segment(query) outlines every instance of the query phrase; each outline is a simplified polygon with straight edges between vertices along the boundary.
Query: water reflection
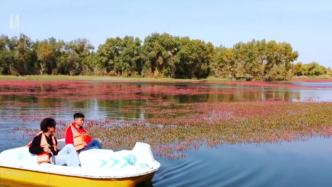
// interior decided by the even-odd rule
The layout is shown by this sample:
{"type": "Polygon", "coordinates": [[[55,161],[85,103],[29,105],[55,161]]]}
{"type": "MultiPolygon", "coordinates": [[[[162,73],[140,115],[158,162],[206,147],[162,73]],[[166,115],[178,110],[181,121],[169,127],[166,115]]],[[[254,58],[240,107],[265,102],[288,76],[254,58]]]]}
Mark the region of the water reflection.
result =
{"type": "Polygon", "coordinates": [[[148,118],[150,116],[144,116],[144,107],[148,105],[158,105],[162,102],[170,102],[176,104],[203,102],[229,102],[252,101],[302,101],[331,101],[330,94],[332,94],[332,89],[316,89],[317,84],[311,85],[312,89],[305,88],[269,87],[261,87],[237,85],[209,84],[204,83],[200,84],[183,83],[179,84],[141,83],[122,83],[100,82],[80,82],[55,84],[38,82],[34,84],[9,85],[0,86],[0,94],[1,118],[15,119],[14,116],[34,115],[35,113],[41,116],[50,115],[58,117],[62,120],[66,120],[70,118],[70,113],[80,110],[87,113],[88,117],[92,119],[119,118],[117,119],[148,118]]]}
{"type": "Polygon", "coordinates": [[[2,118],[16,119],[13,116],[24,116],[28,115],[34,119],[34,114],[38,114],[45,116],[50,115],[58,117],[66,121],[69,117],[68,113],[78,110],[82,110],[87,113],[88,117],[93,119],[116,118],[122,119],[127,118],[145,118],[150,116],[142,116],[144,113],[144,106],[149,102],[153,105],[155,100],[159,100],[167,102],[171,102],[176,104],[181,103],[206,102],[224,102],[247,101],[284,100],[288,101],[295,98],[298,99],[299,95],[296,93],[285,91],[258,89],[253,91],[234,87],[217,87],[206,85],[203,86],[202,91],[197,91],[197,85],[183,85],[179,86],[175,85],[134,84],[113,84],[105,83],[101,84],[85,83],[85,87],[78,92],[68,93],[68,89],[73,90],[75,88],[46,86],[40,85],[33,88],[15,87],[0,88],[0,102],[2,118]],[[173,91],[181,90],[185,89],[185,93],[181,92],[173,95],[173,91]],[[90,89],[100,90],[99,94],[94,91],[91,94],[90,89]],[[122,108],[131,108],[124,113],[122,108]],[[41,97],[41,93],[46,91],[47,93],[41,97]],[[117,93],[121,93],[121,96],[117,98],[117,93]],[[111,91],[116,90],[116,93],[111,91]]]}

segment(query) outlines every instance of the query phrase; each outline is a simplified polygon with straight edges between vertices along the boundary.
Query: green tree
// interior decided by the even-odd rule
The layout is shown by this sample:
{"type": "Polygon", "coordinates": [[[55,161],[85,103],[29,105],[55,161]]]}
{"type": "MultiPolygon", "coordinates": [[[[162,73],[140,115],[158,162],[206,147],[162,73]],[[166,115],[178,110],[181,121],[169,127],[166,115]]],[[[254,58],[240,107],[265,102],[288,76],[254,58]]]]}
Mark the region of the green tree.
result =
{"type": "Polygon", "coordinates": [[[293,65],[293,74],[297,76],[314,76],[325,75],[329,73],[329,69],[325,67],[320,65],[316,62],[309,63],[307,64],[303,64],[300,62],[293,65]]]}
{"type": "Polygon", "coordinates": [[[233,48],[234,57],[235,63],[235,70],[236,68],[235,78],[238,79],[253,80],[251,79],[261,80],[264,74],[264,45],[265,41],[260,42],[258,41],[253,40],[253,41],[246,43],[237,43],[233,48]],[[263,50],[260,48],[263,47],[263,50]]]}
{"type": "Polygon", "coordinates": [[[291,78],[292,76],[292,63],[296,60],[298,56],[298,52],[294,51],[289,43],[276,43],[275,41],[271,41],[267,43],[267,51],[266,58],[265,71],[264,69],[265,75],[265,80],[286,80],[291,78]],[[278,71],[275,70],[278,69],[278,71]]]}
{"type": "Polygon", "coordinates": [[[88,56],[84,58],[83,63],[83,72],[82,70],[81,74],[88,75],[92,75],[97,74],[95,75],[99,74],[98,67],[98,57],[96,53],[97,52],[92,51],[88,56]]]}
{"type": "Polygon", "coordinates": [[[206,43],[200,40],[191,40],[188,38],[181,38],[181,44],[179,52],[176,54],[174,62],[175,67],[175,71],[173,77],[178,78],[205,78],[209,75],[210,71],[210,63],[212,60],[214,52],[214,46],[210,43],[206,43]]]}
{"type": "Polygon", "coordinates": [[[141,41],[139,38],[129,37],[127,36],[123,38],[116,37],[118,38],[109,38],[106,43],[100,46],[97,53],[100,67],[105,70],[105,73],[110,74],[125,76],[129,76],[137,74],[137,75],[141,75],[144,63],[144,57],[142,51],[141,41]]]}
{"type": "Polygon", "coordinates": [[[293,65],[293,75],[299,76],[303,76],[305,74],[305,70],[303,65],[302,62],[299,62],[293,65]]]}
{"type": "Polygon", "coordinates": [[[318,64],[317,62],[313,62],[311,63],[302,65],[304,66],[304,75],[311,76],[317,76],[327,74],[327,68],[318,64]]]}
{"type": "Polygon", "coordinates": [[[180,51],[180,41],[178,37],[175,37],[165,33],[162,34],[155,33],[145,38],[143,48],[143,52],[146,58],[145,65],[143,70],[145,75],[149,76],[164,77],[170,77],[174,74],[175,68],[174,62],[176,54],[180,51]]]}
{"type": "Polygon", "coordinates": [[[240,42],[236,44],[231,48],[221,47],[215,47],[210,43],[199,40],[194,40],[187,37],[179,37],[164,33],[162,34],[154,33],[144,38],[144,43],[138,38],[127,36],[123,38],[109,38],[105,43],[100,45],[97,51],[93,51],[93,46],[85,39],[80,39],[66,42],[52,38],[40,41],[33,41],[25,35],[22,34],[18,37],[9,38],[8,36],[0,36],[0,74],[22,75],[33,74],[62,74],[69,75],[92,74],[101,74],[127,76],[132,76],[137,75],[142,76],[184,78],[204,78],[210,75],[224,78],[250,80],[264,80],[268,81],[281,80],[287,80],[293,75],[302,76],[300,75],[314,76],[326,74],[331,74],[331,70],[314,62],[307,64],[292,64],[298,58],[298,53],[294,50],[290,44],[285,42],[279,43],[275,41],[255,40],[247,42],[240,42]]]}
{"type": "Polygon", "coordinates": [[[14,37],[15,38],[12,38],[10,42],[10,46],[11,52],[13,56],[13,62],[11,62],[9,67],[10,71],[11,74],[16,75],[20,75],[35,74],[36,66],[35,62],[36,60],[36,56],[34,50],[32,49],[33,45],[33,43],[30,38],[23,34],[21,34],[18,39],[14,37]]]}
{"type": "Polygon", "coordinates": [[[64,55],[64,51],[65,43],[62,41],[58,41],[54,38],[50,38],[50,39],[39,42],[36,42],[36,53],[38,62],[39,74],[54,74],[58,73],[58,64],[60,63],[63,53],[64,55]]]}
{"type": "Polygon", "coordinates": [[[216,77],[226,78],[230,78],[231,79],[235,77],[235,62],[234,58],[233,49],[231,48],[221,47],[219,47],[215,49],[215,53],[213,57],[213,59],[211,63],[211,68],[212,74],[216,77]]]}
{"type": "Polygon", "coordinates": [[[11,73],[11,68],[13,64],[14,60],[14,48],[15,46],[10,39],[6,36],[2,35],[1,37],[0,35],[0,73],[6,75],[12,74],[11,73]]]}
{"type": "Polygon", "coordinates": [[[92,53],[93,47],[89,42],[88,40],[84,39],[77,39],[65,44],[65,50],[64,55],[62,55],[59,65],[58,70],[60,74],[74,75],[78,75],[82,73],[85,68],[84,66],[86,63],[86,59],[89,58],[90,54],[92,53]]]}

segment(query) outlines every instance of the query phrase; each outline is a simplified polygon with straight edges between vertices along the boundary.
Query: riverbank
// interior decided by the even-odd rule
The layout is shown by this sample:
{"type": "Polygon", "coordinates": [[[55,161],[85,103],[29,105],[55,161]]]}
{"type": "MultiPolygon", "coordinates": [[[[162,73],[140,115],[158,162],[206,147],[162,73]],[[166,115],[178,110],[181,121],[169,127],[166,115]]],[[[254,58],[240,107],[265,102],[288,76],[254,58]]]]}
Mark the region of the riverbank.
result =
{"type": "Polygon", "coordinates": [[[15,76],[7,75],[9,76],[0,75],[0,80],[21,80],[42,81],[67,81],[65,80],[72,81],[109,81],[130,82],[192,82],[205,81],[209,79],[184,79],[164,78],[157,78],[135,77],[126,77],[104,76],[82,75],[78,76],[60,75],[35,75],[19,76],[15,76]]]}
{"type": "Polygon", "coordinates": [[[292,78],[292,81],[301,82],[332,82],[332,76],[330,75],[323,75],[319,76],[297,76],[292,78]]]}
{"type": "MultiPolygon", "coordinates": [[[[249,81],[239,80],[225,79],[213,77],[209,77],[205,79],[186,79],[164,78],[140,77],[125,77],[105,76],[83,75],[76,76],[62,75],[34,75],[20,76],[4,75],[0,75],[0,80],[20,80],[43,81],[67,81],[65,80],[72,81],[103,81],[126,82],[268,82],[266,81],[249,81]]],[[[303,76],[294,77],[288,81],[276,81],[277,83],[288,82],[327,82],[332,81],[332,76],[326,75],[322,76],[317,76],[313,77],[303,76]]]]}

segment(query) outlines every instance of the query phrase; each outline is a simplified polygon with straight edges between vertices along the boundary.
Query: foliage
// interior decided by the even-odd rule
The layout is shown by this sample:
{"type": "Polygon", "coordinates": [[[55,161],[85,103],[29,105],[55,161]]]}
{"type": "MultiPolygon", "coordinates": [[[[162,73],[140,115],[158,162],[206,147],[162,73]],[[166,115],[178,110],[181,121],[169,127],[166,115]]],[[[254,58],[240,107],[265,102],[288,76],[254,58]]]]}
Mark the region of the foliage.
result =
{"type": "Polygon", "coordinates": [[[293,66],[293,71],[294,75],[299,76],[316,76],[323,75],[327,74],[330,70],[327,68],[318,64],[317,62],[313,62],[308,64],[302,64],[300,61],[293,66]]]}
{"type": "Polygon", "coordinates": [[[248,80],[266,80],[270,81],[277,80],[288,80],[291,76],[291,67],[292,62],[296,60],[298,56],[297,52],[293,51],[291,45],[287,43],[278,43],[274,41],[265,42],[265,40],[259,41],[254,40],[247,43],[237,43],[234,47],[229,49],[224,47],[218,48],[213,62],[211,66],[214,72],[214,75],[226,78],[230,78],[248,80]]]}
{"type": "Polygon", "coordinates": [[[275,41],[253,40],[245,43],[241,41],[230,48],[222,47],[216,47],[209,43],[199,40],[186,37],[178,37],[165,33],[161,34],[157,33],[153,33],[142,40],[140,38],[128,36],[122,37],[109,38],[94,51],[94,47],[85,39],[79,39],[68,42],[51,38],[40,41],[33,41],[23,33],[18,37],[0,36],[0,74],[5,75],[34,75],[38,74],[42,75],[46,74],[51,75],[106,75],[130,77],[131,76],[171,78],[194,78],[199,79],[212,76],[229,79],[244,80],[264,80],[268,81],[283,80],[287,80],[291,78],[293,74],[297,76],[305,75],[312,76],[316,76],[326,74],[332,74],[331,70],[316,63],[304,64],[300,63],[292,64],[298,58],[298,53],[292,49],[291,45],[285,42],[279,43],[275,41]]]}
{"type": "Polygon", "coordinates": [[[141,42],[140,38],[128,37],[121,38],[117,37],[118,38],[109,38],[105,43],[100,46],[97,52],[98,63],[99,67],[104,73],[108,74],[121,75],[130,76],[136,74],[141,74],[143,67],[143,62],[144,62],[142,53],[141,42]]]}

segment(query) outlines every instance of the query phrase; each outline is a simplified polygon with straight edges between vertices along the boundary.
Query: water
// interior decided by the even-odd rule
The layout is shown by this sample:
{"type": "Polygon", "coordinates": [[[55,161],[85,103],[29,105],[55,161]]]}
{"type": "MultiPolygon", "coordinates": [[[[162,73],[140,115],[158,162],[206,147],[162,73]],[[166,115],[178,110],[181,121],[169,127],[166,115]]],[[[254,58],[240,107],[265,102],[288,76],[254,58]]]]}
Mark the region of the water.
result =
{"type": "Polygon", "coordinates": [[[173,161],[162,160],[163,166],[154,179],[154,186],[208,186],[213,187],[230,186],[263,187],[267,186],[271,187],[290,186],[306,186],[310,187],[315,186],[332,186],[332,175],[331,171],[332,161],[332,139],[313,138],[308,140],[302,141],[285,142],[276,144],[262,144],[222,145],[215,148],[204,148],[197,151],[190,151],[187,158],[173,161]]]}
{"type": "MultiPolygon", "coordinates": [[[[54,117],[59,121],[70,122],[74,112],[80,111],[86,114],[87,119],[94,120],[101,120],[110,119],[128,121],[137,119],[141,120],[153,118],[156,114],[152,111],[162,109],[166,103],[176,111],[177,107],[192,103],[241,102],[247,101],[252,102],[278,101],[293,102],[332,102],[332,82],[317,83],[297,82],[290,83],[246,84],[222,84],[202,82],[198,83],[147,83],[97,82],[84,81],[48,83],[42,82],[14,82],[0,81],[0,151],[25,144],[30,139],[20,136],[14,129],[19,128],[32,128],[37,129],[40,121],[43,117],[50,116],[54,117]]],[[[332,139],[312,138],[307,140],[287,142],[276,144],[264,144],[256,145],[250,144],[220,145],[214,148],[204,147],[197,150],[190,150],[186,152],[187,157],[176,159],[157,158],[162,162],[162,168],[156,174],[153,180],[153,186],[332,186],[330,167],[332,160],[332,150],[331,145],[332,139]]]]}

